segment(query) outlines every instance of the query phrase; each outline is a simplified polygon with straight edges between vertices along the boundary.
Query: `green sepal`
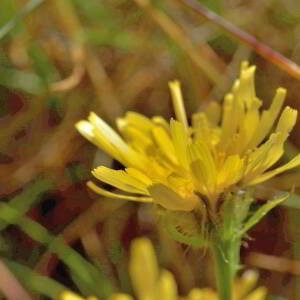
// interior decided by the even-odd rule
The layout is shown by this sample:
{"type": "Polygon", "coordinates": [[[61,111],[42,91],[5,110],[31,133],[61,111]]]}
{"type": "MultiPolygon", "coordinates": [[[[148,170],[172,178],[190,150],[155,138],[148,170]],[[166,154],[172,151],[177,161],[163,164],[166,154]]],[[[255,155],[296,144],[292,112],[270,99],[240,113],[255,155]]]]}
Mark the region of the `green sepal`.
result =
{"type": "Polygon", "coordinates": [[[205,247],[209,246],[209,241],[207,237],[208,233],[206,227],[206,218],[203,217],[203,214],[199,219],[199,216],[196,216],[194,212],[182,212],[178,211],[174,212],[169,212],[168,210],[162,218],[163,226],[171,238],[181,243],[189,245],[195,247],[205,247]]]}

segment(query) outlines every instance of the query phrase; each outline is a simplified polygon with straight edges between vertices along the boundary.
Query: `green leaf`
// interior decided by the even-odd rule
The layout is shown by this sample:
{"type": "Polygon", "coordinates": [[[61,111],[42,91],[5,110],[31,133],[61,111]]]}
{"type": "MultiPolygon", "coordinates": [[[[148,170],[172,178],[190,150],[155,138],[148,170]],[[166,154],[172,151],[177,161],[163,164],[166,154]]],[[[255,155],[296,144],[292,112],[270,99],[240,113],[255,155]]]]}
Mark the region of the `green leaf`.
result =
{"type": "MultiPolygon", "coordinates": [[[[46,179],[40,179],[30,184],[24,188],[24,191],[14,197],[9,201],[9,205],[15,209],[17,209],[19,214],[23,214],[27,212],[32,206],[34,204],[38,203],[41,199],[41,194],[47,191],[52,188],[52,183],[50,180],[46,179]]],[[[4,229],[5,229],[8,224],[8,223],[4,221],[1,218],[0,223],[0,231],[4,229]]],[[[0,218],[4,211],[0,210],[0,218]]]]}
{"type": "Polygon", "coordinates": [[[2,254],[6,253],[5,254],[9,252],[11,249],[10,245],[2,235],[0,235],[0,253],[2,254]]]}
{"type": "Polygon", "coordinates": [[[83,281],[81,279],[76,273],[71,270],[70,273],[70,275],[72,279],[79,291],[81,295],[89,296],[90,294],[90,289],[88,285],[83,281]]]}
{"type": "Polygon", "coordinates": [[[236,51],[238,47],[238,43],[237,43],[229,36],[225,34],[221,34],[221,35],[215,37],[210,40],[209,39],[209,44],[215,49],[220,50],[226,52],[224,53],[232,54],[236,51]]]}
{"type": "Polygon", "coordinates": [[[269,201],[258,209],[248,220],[244,225],[242,230],[238,232],[238,237],[239,237],[243,236],[246,232],[256,224],[272,209],[284,201],[289,197],[289,193],[285,192],[287,193],[278,193],[274,198],[274,199],[269,201]]]}
{"type": "Polygon", "coordinates": [[[196,247],[206,247],[210,244],[206,236],[205,227],[205,220],[201,220],[201,225],[198,221],[193,213],[177,212],[167,212],[167,214],[162,218],[163,226],[171,238],[181,243],[196,247]]]}
{"type": "Polygon", "coordinates": [[[49,246],[49,251],[56,254],[80,279],[85,285],[89,287],[89,293],[94,294],[99,297],[107,297],[114,291],[114,287],[112,285],[96,267],[83,258],[80,254],[64,243],[63,238],[59,236],[56,237],[49,233],[48,230],[38,223],[25,216],[22,216],[19,211],[4,203],[0,203],[0,219],[1,219],[10,224],[18,225],[23,231],[33,239],[41,243],[46,246],[49,246]]]}
{"type": "Polygon", "coordinates": [[[17,9],[15,2],[16,1],[8,0],[1,0],[0,3],[0,35],[1,37],[1,32],[4,31],[7,26],[6,24],[15,16],[17,9]]]}
{"type": "Polygon", "coordinates": [[[37,241],[43,244],[47,244],[51,242],[52,238],[48,232],[44,227],[32,220],[28,218],[22,217],[21,213],[17,210],[15,209],[11,206],[2,202],[1,204],[0,202],[0,219],[4,221],[9,224],[12,224],[17,225],[27,234],[32,238],[37,241]]]}
{"type": "Polygon", "coordinates": [[[35,95],[39,95],[45,92],[45,86],[42,80],[35,73],[27,71],[21,71],[14,68],[10,68],[2,66],[0,68],[0,85],[4,86],[10,89],[14,89],[31,94],[35,95]]]}
{"type": "Polygon", "coordinates": [[[0,11],[3,11],[4,15],[6,14],[10,16],[11,18],[8,22],[1,27],[0,28],[0,40],[8,34],[12,30],[16,28],[22,18],[30,13],[36,8],[44,2],[46,0],[32,0],[22,7],[18,12],[18,13],[13,16],[12,13],[15,9],[13,3],[15,1],[1,0],[1,4],[6,3],[7,7],[9,8],[8,11],[7,11],[1,7],[0,11]]]}
{"type": "Polygon", "coordinates": [[[98,46],[114,46],[114,47],[126,50],[137,46],[138,45],[138,41],[134,33],[127,32],[123,30],[124,31],[116,30],[106,30],[102,31],[96,30],[88,29],[84,31],[84,36],[87,41],[88,42],[94,44],[98,46]]]}
{"type": "Polygon", "coordinates": [[[91,23],[97,25],[102,24],[100,25],[105,25],[106,28],[113,29],[121,28],[120,23],[120,19],[121,15],[114,9],[106,5],[105,1],[90,0],[88,1],[76,0],[72,0],[72,1],[77,9],[79,14],[91,23]]]}
{"type": "Polygon", "coordinates": [[[222,13],[224,5],[223,2],[223,0],[198,0],[198,2],[199,2],[207,8],[217,13],[222,13]]]}
{"type": "Polygon", "coordinates": [[[0,6],[0,26],[2,26],[10,20],[14,15],[16,11],[16,8],[15,1],[9,0],[2,0],[0,6]]]}
{"type": "Polygon", "coordinates": [[[36,42],[33,42],[30,46],[28,52],[33,62],[33,68],[36,72],[41,78],[44,82],[46,86],[60,79],[59,73],[56,68],[51,61],[47,56],[40,45],[36,42]]]}
{"type": "Polygon", "coordinates": [[[26,288],[32,291],[49,297],[54,300],[58,298],[60,294],[69,289],[57,281],[56,281],[48,277],[41,275],[27,267],[16,262],[1,258],[9,268],[26,288]]]}
{"type": "MultiPolygon", "coordinates": [[[[288,199],[279,205],[281,205],[281,206],[290,208],[295,209],[300,209],[300,196],[298,194],[292,193],[291,193],[288,199]]],[[[284,192],[282,191],[275,191],[278,192],[284,192]]]]}
{"type": "Polygon", "coordinates": [[[288,26],[291,28],[296,25],[299,24],[300,20],[300,11],[299,6],[297,2],[296,3],[295,1],[293,5],[293,0],[290,5],[282,5],[280,1],[276,1],[270,8],[269,15],[272,23],[273,21],[276,25],[283,26],[288,26]]]}

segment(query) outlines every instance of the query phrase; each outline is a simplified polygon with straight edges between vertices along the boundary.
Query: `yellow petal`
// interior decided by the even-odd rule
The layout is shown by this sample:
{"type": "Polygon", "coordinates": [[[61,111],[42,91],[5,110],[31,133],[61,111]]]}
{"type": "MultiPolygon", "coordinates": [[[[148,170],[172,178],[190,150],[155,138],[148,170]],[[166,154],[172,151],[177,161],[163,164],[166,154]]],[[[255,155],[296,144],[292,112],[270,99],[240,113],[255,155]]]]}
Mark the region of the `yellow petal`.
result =
{"type": "Polygon", "coordinates": [[[203,297],[203,292],[202,290],[198,288],[195,288],[191,290],[188,295],[187,300],[206,300],[203,297]]]}
{"type": "Polygon", "coordinates": [[[251,181],[247,184],[249,185],[252,185],[260,183],[269,179],[275,176],[276,175],[281,173],[285,171],[296,167],[300,165],[300,154],[298,155],[290,161],[284,165],[273,170],[265,173],[255,178],[251,181]]]}
{"type": "Polygon", "coordinates": [[[134,300],[133,297],[130,296],[130,295],[118,293],[116,294],[114,294],[109,297],[108,300],[134,300]]]}
{"type": "Polygon", "coordinates": [[[187,155],[188,137],[183,124],[175,120],[171,119],[170,126],[171,133],[172,139],[176,153],[177,158],[181,165],[186,169],[190,168],[189,167],[187,155]]]}
{"type": "Polygon", "coordinates": [[[116,119],[116,123],[118,130],[122,133],[125,127],[126,128],[128,125],[128,120],[127,122],[126,118],[122,118],[120,117],[116,119]]]}
{"type": "Polygon", "coordinates": [[[245,61],[242,61],[240,67],[240,72],[241,72],[249,68],[249,63],[246,59],[245,61]]]}
{"type": "Polygon", "coordinates": [[[259,130],[259,127],[258,129],[260,119],[259,118],[259,113],[258,109],[254,109],[247,112],[246,113],[242,124],[241,125],[240,132],[238,136],[237,146],[238,148],[237,154],[242,154],[249,148],[249,144],[257,130],[259,130]]]}
{"type": "Polygon", "coordinates": [[[237,155],[232,155],[227,157],[223,166],[219,172],[218,175],[218,187],[222,189],[230,186],[236,183],[242,178],[244,169],[244,160],[242,159],[237,155]]]}
{"type": "Polygon", "coordinates": [[[138,170],[134,168],[126,168],[126,170],[127,174],[143,183],[147,186],[152,184],[153,183],[151,179],[143,173],[138,170]]]}
{"type": "Polygon", "coordinates": [[[227,94],[224,101],[223,108],[222,128],[222,132],[220,145],[224,146],[225,145],[230,141],[232,137],[235,132],[235,128],[234,123],[237,121],[233,118],[232,114],[233,110],[234,98],[232,94],[227,94]]]}
{"type": "Polygon", "coordinates": [[[255,103],[257,100],[255,91],[254,78],[256,68],[255,66],[251,66],[247,68],[242,67],[240,77],[239,93],[240,93],[243,100],[246,104],[247,109],[249,110],[253,108],[253,105],[257,105],[255,103]]]}
{"type": "Polygon", "coordinates": [[[166,130],[167,133],[170,133],[170,128],[169,124],[163,117],[159,116],[155,116],[153,117],[152,118],[152,122],[156,125],[158,125],[162,127],[166,130]]]}
{"type": "Polygon", "coordinates": [[[235,106],[234,110],[235,112],[235,117],[237,118],[237,122],[238,128],[241,128],[242,125],[244,120],[245,114],[245,102],[243,98],[243,94],[242,96],[239,89],[240,87],[240,79],[236,80],[233,86],[232,90],[233,96],[234,94],[235,106]]]}
{"type": "Polygon", "coordinates": [[[161,127],[157,126],[155,126],[152,130],[153,135],[156,142],[159,147],[166,158],[167,157],[174,165],[178,164],[178,161],[176,155],[174,146],[172,141],[170,137],[166,131],[161,127]]]}
{"type": "Polygon", "coordinates": [[[80,135],[81,134],[87,139],[91,142],[95,142],[94,140],[95,136],[93,132],[94,127],[90,122],[83,120],[80,121],[75,124],[76,129],[79,131],[80,135]]]}
{"type": "Polygon", "coordinates": [[[77,122],[75,126],[78,131],[87,139],[101,149],[109,154],[113,157],[118,160],[122,163],[124,163],[123,159],[120,155],[120,153],[116,147],[112,145],[106,137],[97,130],[94,125],[87,121],[82,120],[82,121],[77,122]]]}
{"type": "Polygon", "coordinates": [[[153,142],[151,138],[144,132],[132,126],[127,126],[123,129],[122,133],[125,139],[132,147],[141,152],[146,152],[152,145],[153,147],[153,142]]]}
{"type": "Polygon", "coordinates": [[[283,146],[285,141],[288,137],[290,132],[294,126],[296,122],[297,115],[297,111],[288,107],[286,107],[281,115],[276,129],[276,133],[277,137],[274,142],[271,148],[269,149],[267,157],[262,161],[260,166],[256,173],[256,177],[263,172],[268,169],[280,159],[284,152],[283,146]]]}
{"type": "Polygon", "coordinates": [[[208,189],[207,184],[208,180],[207,175],[207,170],[203,162],[204,161],[197,159],[199,160],[193,161],[190,165],[190,167],[192,172],[194,184],[196,188],[201,194],[208,195],[210,191],[208,189]]]}
{"type": "Polygon", "coordinates": [[[83,298],[78,295],[74,293],[69,291],[67,291],[63,292],[59,297],[59,300],[84,300],[84,298],[83,298]]]}
{"type": "Polygon", "coordinates": [[[270,110],[263,111],[261,119],[259,125],[259,130],[256,130],[255,134],[252,139],[249,145],[250,149],[256,146],[262,142],[269,133],[272,128],[274,123],[278,116],[280,112],[286,96],[286,90],[282,88],[278,88],[276,92],[276,94],[269,109],[270,110]]]}
{"type": "Polygon", "coordinates": [[[209,121],[213,126],[217,126],[219,123],[221,119],[221,107],[219,103],[215,101],[210,101],[207,105],[204,110],[204,112],[207,117],[209,121]]]}
{"type": "Polygon", "coordinates": [[[208,191],[208,193],[213,194],[215,190],[217,177],[217,172],[215,163],[212,155],[209,149],[204,141],[199,140],[194,144],[188,146],[188,153],[189,161],[191,162],[190,166],[192,170],[195,179],[198,179],[199,183],[205,185],[208,191]]]}
{"type": "Polygon", "coordinates": [[[239,300],[244,298],[254,287],[258,279],[258,273],[252,270],[247,270],[247,271],[243,273],[242,277],[234,281],[234,290],[235,300],[239,300]]]}
{"type": "Polygon", "coordinates": [[[119,189],[130,193],[134,193],[147,195],[148,193],[147,187],[144,183],[129,175],[124,171],[122,170],[115,170],[102,166],[100,166],[93,170],[92,173],[95,177],[99,180],[115,187],[119,189]]]}
{"type": "Polygon", "coordinates": [[[218,296],[217,296],[216,292],[209,288],[203,288],[201,289],[197,288],[193,288],[195,289],[192,289],[188,295],[188,296],[187,300],[218,300],[218,296]]]}
{"type": "Polygon", "coordinates": [[[189,129],[188,128],[188,124],[185,110],[180,86],[180,82],[176,80],[169,82],[169,87],[171,91],[172,99],[176,117],[178,121],[180,121],[184,126],[185,130],[189,129]]]}
{"type": "Polygon", "coordinates": [[[249,295],[245,298],[243,299],[246,300],[262,300],[266,299],[267,293],[267,289],[264,287],[260,287],[255,290],[249,295]]]}
{"type": "Polygon", "coordinates": [[[174,300],[178,299],[177,290],[177,286],[173,275],[169,271],[163,270],[158,282],[156,299],[170,300],[174,300]]]}
{"type": "Polygon", "coordinates": [[[175,186],[181,188],[188,187],[189,183],[191,182],[190,179],[191,178],[183,177],[182,174],[179,174],[175,172],[173,173],[171,173],[167,178],[168,182],[170,185],[171,186],[175,186]]]}
{"type": "Polygon", "coordinates": [[[192,119],[192,121],[194,136],[196,140],[199,139],[208,140],[206,141],[210,142],[212,127],[212,126],[204,112],[199,113],[193,114],[192,119]]]}
{"type": "Polygon", "coordinates": [[[297,111],[288,107],[286,107],[283,112],[278,123],[276,130],[276,132],[280,134],[280,137],[276,143],[272,148],[270,151],[263,170],[264,171],[271,167],[274,164],[280,159],[284,152],[284,143],[288,137],[290,132],[293,128],[296,122],[297,116],[297,111]]]}
{"type": "Polygon", "coordinates": [[[109,125],[96,115],[95,113],[91,112],[88,118],[90,122],[99,132],[109,143],[122,151],[126,151],[128,150],[128,146],[123,140],[116,132],[116,131],[112,129],[109,125]]]}
{"type": "Polygon", "coordinates": [[[156,284],[158,280],[159,276],[159,271],[154,250],[152,244],[148,239],[144,238],[140,238],[133,241],[131,247],[131,255],[129,267],[129,271],[132,283],[134,290],[138,297],[138,299],[154,299],[156,284]]]}
{"type": "Polygon", "coordinates": [[[280,138],[280,133],[276,133],[271,135],[267,141],[254,151],[248,155],[247,160],[247,164],[245,172],[243,181],[246,183],[253,180],[256,176],[262,172],[264,168],[270,151],[278,141],[280,138]]]}
{"type": "Polygon", "coordinates": [[[279,120],[278,124],[276,128],[276,132],[280,132],[284,133],[289,134],[290,132],[293,128],[296,123],[297,117],[297,110],[290,108],[292,107],[287,106],[282,113],[279,120]]]}
{"type": "Polygon", "coordinates": [[[96,193],[106,197],[118,199],[129,200],[127,201],[144,202],[149,203],[153,202],[153,199],[149,197],[130,196],[128,195],[118,194],[111,192],[108,191],[94,184],[93,182],[89,181],[87,182],[87,186],[91,189],[96,193]]]}
{"type": "Polygon", "coordinates": [[[129,165],[143,169],[147,168],[147,160],[142,154],[138,153],[126,144],[123,140],[113,129],[94,113],[90,113],[89,120],[94,127],[93,132],[95,136],[95,140],[97,141],[97,145],[116,159],[126,166],[129,165]]]}
{"type": "Polygon", "coordinates": [[[135,112],[127,112],[125,118],[128,123],[128,125],[131,125],[146,133],[150,133],[152,128],[154,125],[150,119],[143,115],[135,112]]]}
{"type": "Polygon", "coordinates": [[[191,211],[196,205],[197,198],[193,197],[184,198],[170,188],[165,185],[161,184],[155,184],[153,185],[148,187],[148,190],[151,196],[154,200],[155,202],[159,204],[165,208],[170,210],[191,211]]]}

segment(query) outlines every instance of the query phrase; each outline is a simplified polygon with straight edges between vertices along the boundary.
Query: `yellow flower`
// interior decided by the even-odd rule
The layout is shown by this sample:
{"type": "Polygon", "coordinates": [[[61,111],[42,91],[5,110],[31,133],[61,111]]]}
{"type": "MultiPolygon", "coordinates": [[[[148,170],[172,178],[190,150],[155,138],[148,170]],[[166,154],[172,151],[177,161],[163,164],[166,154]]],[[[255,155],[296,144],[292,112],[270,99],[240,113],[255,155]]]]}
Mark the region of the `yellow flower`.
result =
{"type": "MultiPolygon", "coordinates": [[[[209,288],[200,289],[198,288],[192,289],[186,297],[180,297],[178,294],[175,279],[169,271],[160,269],[157,263],[154,249],[150,241],[145,238],[139,238],[134,241],[131,246],[131,256],[129,268],[130,277],[137,300],[218,300],[217,292],[209,288]]],[[[247,271],[241,278],[235,281],[234,292],[234,300],[264,300],[266,296],[266,290],[264,287],[260,287],[251,292],[257,280],[257,273],[252,271],[247,271]]],[[[65,291],[60,297],[59,300],[84,300],[83,298],[69,291],[65,291]]],[[[134,300],[130,295],[118,293],[110,296],[108,300],[134,300]]],[[[94,297],[90,297],[85,300],[98,300],[94,297]]]]}
{"type": "Polygon", "coordinates": [[[122,137],[117,133],[95,114],[91,113],[87,121],[79,121],[76,126],[80,133],[93,143],[119,161],[125,166],[125,170],[114,170],[101,166],[92,171],[93,175],[101,181],[111,185],[130,194],[118,194],[106,191],[89,181],[88,186],[96,192],[106,196],[144,202],[155,202],[167,209],[189,211],[195,208],[203,198],[208,199],[208,204],[212,211],[216,209],[218,200],[223,192],[261,183],[282,172],[300,165],[300,154],[286,164],[273,170],[269,170],[283,155],[283,146],[296,122],[297,111],[287,106],[280,115],[286,93],[286,89],[278,88],[270,108],[261,112],[260,107],[262,103],[255,94],[254,78],[255,66],[248,66],[248,62],[243,62],[241,67],[240,78],[235,81],[231,92],[226,95],[222,106],[216,102],[210,102],[204,111],[192,115],[192,125],[188,124],[181,93],[179,81],[174,81],[169,84],[171,92],[177,120],[171,119],[170,123],[161,117],[156,116],[151,119],[134,112],[128,112],[124,118],[117,119],[117,125],[122,137]],[[278,118],[277,126],[273,126],[278,118]]]}

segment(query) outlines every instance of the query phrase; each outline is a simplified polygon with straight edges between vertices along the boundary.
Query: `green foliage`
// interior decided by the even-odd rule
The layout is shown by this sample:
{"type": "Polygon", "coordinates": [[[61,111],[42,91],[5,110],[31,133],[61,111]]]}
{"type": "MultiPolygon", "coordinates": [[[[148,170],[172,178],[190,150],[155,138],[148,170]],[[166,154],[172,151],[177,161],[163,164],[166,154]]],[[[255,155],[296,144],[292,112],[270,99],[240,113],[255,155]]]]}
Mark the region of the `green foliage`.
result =
{"type": "Polygon", "coordinates": [[[2,32],[2,36],[5,32],[5,28],[6,28],[5,24],[7,23],[15,16],[17,7],[16,9],[15,1],[11,0],[3,0],[1,1],[0,2],[0,41],[1,39],[1,34],[2,32]]]}
{"type": "Polygon", "coordinates": [[[14,15],[16,11],[16,8],[15,1],[11,0],[2,0],[0,6],[0,26],[2,26],[10,20],[14,15]]]}
{"type": "Polygon", "coordinates": [[[0,66],[0,85],[8,88],[18,90],[30,94],[37,95],[41,94],[45,92],[44,84],[40,77],[33,72],[27,71],[21,71],[15,68],[9,67],[0,66]]]}
{"type": "Polygon", "coordinates": [[[38,223],[25,216],[11,206],[1,202],[0,207],[0,219],[9,224],[13,224],[19,226],[22,231],[23,231],[33,239],[42,244],[49,247],[49,251],[56,254],[82,282],[84,284],[88,287],[89,294],[94,294],[100,297],[107,297],[112,293],[114,289],[110,283],[96,267],[83,258],[80,254],[64,243],[62,236],[54,236],[48,232],[48,230],[38,223]]]}
{"type": "Polygon", "coordinates": [[[41,275],[27,267],[16,262],[2,258],[7,265],[16,276],[20,280],[24,286],[32,291],[49,297],[54,300],[59,298],[58,297],[62,292],[68,290],[65,286],[58,282],[48,277],[41,275]]]}
{"type": "Polygon", "coordinates": [[[6,95],[4,95],[6,94],[1,92],[0,105],[0,118],[6,115],[8,111],[8,100],[6,95]]]}
{"type": "Polygon", "coordinates": [[[82,33],[84,38],[86,42],[93,44],[97,46],[111,46],[122,49],[126,50],[136,46],[138,42],[133,32],[128,32],[122,27],[122,23],[124,18],[120,12],[109,6],[103,1],[98,1],[94,0],[88,1],[73,0],[73,2],[78,11],[78,13],[88,25],[92,25],[92,28],[86,28],[82,33]],[[98,27],[95,30],[95,24],[98,27]]]}
{"type": "Polygon", "coordinates": [[[78,183],[83,182],[83,181],[88,179],[90,175],[89,170],[85,167],[82,165],[78,163],[75,163],[73,164],[65,170],[67,175],[70,177],[73,183],[78,183]]]}
{"type": "Polygon", "coordinates": [[[221,34],[214,38],[210,40],[209,39],[209,44],[215,49],[225,52],[227,54],[232,54],[236,51],[238,47],[238,43],[237,43],[231,38],[227,35],[225,34],[221,34]]]}
{"type": "MultiPolygon", "coordinates": [[[[298,9],[291,10],[287,10],[285,6],[278,2],[273,4],[269,12],[270,19],[278,25],[281,26],[294,26],[300,23],[300,7],[298,6],[298,9]]],[[[295,2],[295,6],[297,6],[295,2]]]]}
{"type": "Polygon", "coordinates": [[[200,3],[209,9],[219,14],[222,13],[224,6],[223,0],[198,0],[199,4],[200,3]]]}
{"type": "MultiPolygon", "coordinates": [[[[25,186],[24,191],[18,194],[9,201],[9,206],[10,206],[18,211],[18,213],[23,214],[27,212],[32,206],[38,203],[41,199],[41,194],[51,189],[52,185],[51,181],[47,179],[41,179],[29,184],[26,188],[25,186]]],[[[0,210],[0,231],[5,229],[7,226],[11,221],[7,222],[2,219],[1,216],[4,212],[0,210]]]]}
{"type": "Polygon", "coordinates": [[[7,242],[7,241],[1,234],[0,237],[0,254],[1,254],[5,255],[4,254],[9,252],[10,248],[10,246],[7,242]]]}
{"type": "Polygon", "coordinates": [[[92,24],[98,25],[103,24],[107,25],[111,29],[119,29],[121,25],[120,22],[120,17],[117,12],[117,11],[107,5],[106,5],[105,1],[89,0],[90,1],[72,0],[78,10],[78,13],[87,21],[92,24]]]}
{"type": "Polygon", "coordinates": [[[46,86],[47,86],[52,83],[59,80],[60,78],[59,74],[54,65],[51,61],[47,56],[41,47],[38,42],[33,42],[30,46],[28,52],[33,62],[33,68],[35,71],[37,75],[39,75],[44,82],[46,86]]]}
{"type": "Polygon", "coordinates": [[[88,29],[84,31],[84,36],[87,42],[88,42],[97,46],[111,46],[122,49],[127,50],[137,46],[138,42],[134,34],[129,32],[117,30],[113,31],[109,30],[101,30],[103,31],[88,29]]]}
{"type": "Polygon", "coordinates": [[[17,12],[16,13],[15,2],[12,0],[1,0],[0,5],[4,5],[4,8],[0,7],[0,11],[4,11],[4,15],[0,15],[0,22],[1,22],[2,19],[3,24],[0,23],[0,35],[0,40],[2,39],[9,33],[13,30],[17,30],[21,28],[20,27],[19,21],[23,19],[22,18],[30,13],[41,4],[45,1],[43,0],[32,0],[29,2],[17,12]]]}

